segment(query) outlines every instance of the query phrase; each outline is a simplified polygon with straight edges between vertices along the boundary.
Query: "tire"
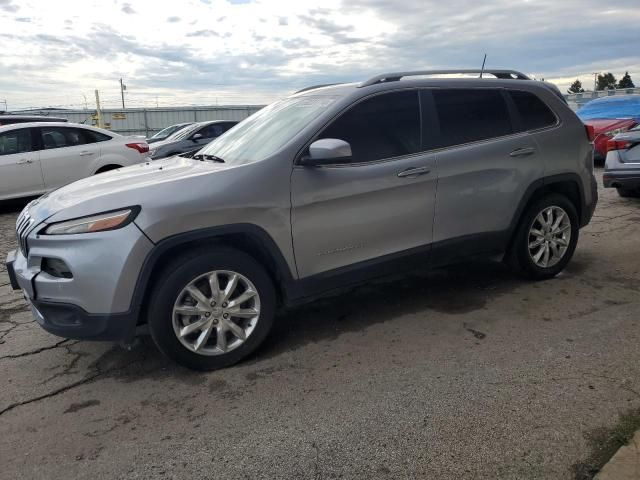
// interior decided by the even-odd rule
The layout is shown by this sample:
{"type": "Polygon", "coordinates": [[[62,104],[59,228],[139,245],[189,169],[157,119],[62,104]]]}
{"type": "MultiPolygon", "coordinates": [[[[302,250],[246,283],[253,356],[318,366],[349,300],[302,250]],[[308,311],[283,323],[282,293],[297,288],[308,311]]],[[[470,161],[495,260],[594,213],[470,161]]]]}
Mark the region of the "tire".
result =
{"type": "Polygon", "coordinates": [[[518,274],[526,278],[537,280],[542,280],[552,278],[562,271],[571,259],[575,250],[579,235],[579,224],[577,212],[573,203],[566,197],[560,194],[553,193],[543,196],[527,208],[520,221],[509,252],[507,256],[508,262],[518,274]],[[563,230],[563,233],[554,233],[547,232],[540,236],[545,230],[544,224],[540,223],[539,218],[548,219],[549,208],[553,212],[552,225],[561,217],[562,221],[556,231],[563,230]],[[544,251],[546,244],[549,253],[547,257],[544,251]],[[543,266],[545,258],[549,259],[546,266],[543,266]],[[536,260],[542,248],[542,255],[536,260]],[[561,216],[560,212],[564,212],[565,216],[561,216]],[[571,235],[566,235],[569,231],[571,235]]]}
{"type": "Polygon", "coordinates": [[[178,257],[164,270],[151,295],[148,313],[148,325],[153,340],[163,354],[181,365],[194,370],[209,371],[231,366],[251,354],[265,339],[272,327],[276,308],[276,297],[273,283],[264,268],[250,256],[240,251],[226,247],[216,247],[214,251],[200,249],[178,257]],[[232,274],[236,274],[237,282],[227,298],[228,302],[224,302],[224,290],[231,282],[232,274]],[[217,296],[212,294],[211,280],[214,271],[221,294],[217,296]],[[186,333],[185,327],[192,327],[203,322],[205,326],[179,338],[179,333],[186,333]],[[193,287],[203,295],[198,302],[186,289],[188,285],[193,292],[193,287]],[[232,309],[233,300],[243,295],[249,296],[255,294],[232,309]],[[250,315],[257,311],[258,316],[241,318],[230,312],[235,308],[237,314],[250,315]],[[176,308],[183,311],[197,310],[197,314],[184,315],[176,312],[176,308]],[[247,337],[243,340],[237,334],[239,327],[247,337]],[[203,332],[206,339],[196,348],[203,332]],[[210,336],[206,336],[206,329],[210,329],[210,336]],[[232,332],[229,321],[235,325],[232,332]]]}
{"type": "Polygon", "coordinates": [[[640,193],[638,190],[621,188],[622,187],[617,187],[616,189],[619,196],[625,198],[635,198],[640,197],[640,193]]]}

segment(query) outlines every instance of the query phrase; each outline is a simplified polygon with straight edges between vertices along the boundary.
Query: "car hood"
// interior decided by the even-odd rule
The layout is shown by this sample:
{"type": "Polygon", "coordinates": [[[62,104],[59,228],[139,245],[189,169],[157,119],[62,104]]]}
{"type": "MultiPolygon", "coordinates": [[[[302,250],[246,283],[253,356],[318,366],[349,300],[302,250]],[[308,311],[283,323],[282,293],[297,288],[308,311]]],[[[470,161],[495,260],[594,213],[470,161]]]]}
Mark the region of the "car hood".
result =
{"type": "Polygon", "coordinates": [[[56,222],[144,203],[145,199],[152,199],[164,195],[175,195],[176,189],[190,188],[190,182],[200,183],[205,181],[214,186],[209,176],[216,173],[230,168],[227,164],[199,161],[176,156],[157,161],[134,165],[100,174],[77,181],[44,195],[28,205],[30,216],[38,221],[56,222]]]}

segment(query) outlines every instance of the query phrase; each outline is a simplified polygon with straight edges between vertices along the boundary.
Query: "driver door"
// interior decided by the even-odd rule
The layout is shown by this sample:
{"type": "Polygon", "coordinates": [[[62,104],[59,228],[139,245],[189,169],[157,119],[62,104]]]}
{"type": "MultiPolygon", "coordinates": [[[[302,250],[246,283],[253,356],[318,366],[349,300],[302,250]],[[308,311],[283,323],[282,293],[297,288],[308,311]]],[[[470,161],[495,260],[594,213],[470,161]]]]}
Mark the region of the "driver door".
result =
{"type": "Polygon", "coordinates": [[[316,139],[333,138],[348,141],[353,155],[347,163],[329,163],[318,166],[294,166],[291,179],[292,203],[292,231],[296,262],[300,278],[307,277],[356,264],[404,254],[415,249],[428,251],[432,239],[436,186],[435,160],[432,154],[422,152],[422,131],[418,93],[415,89],[381,94],[360,101],[331,123],[316,139]]]}

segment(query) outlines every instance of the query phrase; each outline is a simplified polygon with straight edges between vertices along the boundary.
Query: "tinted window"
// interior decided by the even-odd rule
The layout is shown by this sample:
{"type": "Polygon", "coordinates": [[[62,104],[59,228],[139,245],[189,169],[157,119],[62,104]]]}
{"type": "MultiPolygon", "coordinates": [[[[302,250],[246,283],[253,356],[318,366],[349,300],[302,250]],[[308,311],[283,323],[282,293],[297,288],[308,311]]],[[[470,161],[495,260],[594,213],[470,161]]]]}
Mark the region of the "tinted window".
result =
{"type": "Polygon", "coordinates": [[[226,130],[222,124],[211,124],[201,129],[196,133],[202,134],[204,138],[214,138],[220,136],[226,130]]]}
{"type": "Polygon", "coordinates": [[[113,138],[108,135],[90,130],[81,130],[85,137],[87,143],[94,143],[111,140],[113,138]]]}
{"type": "Polygon", "coordinates": [[[56,127],[42,127],[41,130],[42,141],[44,149],[51,149],[69,147],[87,144],[88,143],[94,143],[93,137],[88,135],[86,130],[74,128],[56,127]]]}
{"type": "Polygon", "coordinates": [[[405,155],[418,152],[420,148],[420,117],[417,91],[406,91],[379,95],[363,101],[353,107],[329,126],[318,138],[334,138],[344,140],[350,143],[354,162],[363,162],[405,155]]]}
{"type": "Polygon", "coordinates": [[[31,133],[30,129],[17,129],[1,134],[0,135],[0,156],[5,155],[28,152],[32,150],[31,133]]]}
{"type": "Polygon", "coordinates": [[[500,90],[482,89],[433,89],[433,96],[441,133],[440,138],[433,140],[437,147],[443,147],[467,143],[506,135],[512,133],[512,129],[507,106],[500,90]]]}
{"type": "Polygon", "coordinates": [[[535,95],[531,93],[522,91],[511,91],[510,94],[520,115],[523,129],[526,130],[532,130],[556,124],[556,118],[552,111],[535,95]]]}

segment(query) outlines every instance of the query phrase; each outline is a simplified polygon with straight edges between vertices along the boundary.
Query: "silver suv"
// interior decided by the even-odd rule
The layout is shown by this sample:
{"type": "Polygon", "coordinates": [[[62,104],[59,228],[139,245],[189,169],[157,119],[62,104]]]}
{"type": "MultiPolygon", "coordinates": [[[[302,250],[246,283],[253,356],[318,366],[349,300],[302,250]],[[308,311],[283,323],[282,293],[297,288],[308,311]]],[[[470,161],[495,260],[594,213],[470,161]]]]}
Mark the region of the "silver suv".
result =
{"type": "Polygon", "coordinates": [[[193,158],[174,157],[121,169],[65,186],[27,205],[17,220],[19,250],[8,254],[7,265],[13,287],[23,291],[43,329],[64,337],[131,342],[139,325],[146,323],[159,350],[186,367],[206,370],[228,366],[247,356],[264,340],[272,326],[276,310],[367,279],[418,265],[439,266],[470,257],[497,255],[529,279],[547,279],[561,272],[573,255],[580,229],[590,221],[597,201],[593,165],[593,151],[584,126],[553,86],[513,71],[487,70],[478,78],[449,78],[443,74],[480,72],[465,70],[388,73],[362,82],[309,88],[264,108],[200,150],[193,158]]]}

